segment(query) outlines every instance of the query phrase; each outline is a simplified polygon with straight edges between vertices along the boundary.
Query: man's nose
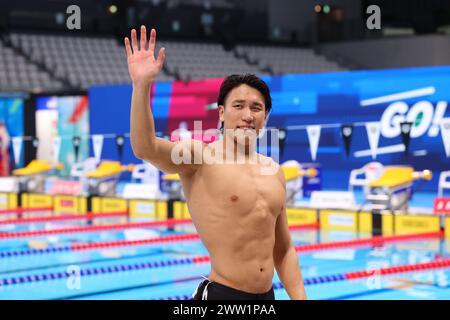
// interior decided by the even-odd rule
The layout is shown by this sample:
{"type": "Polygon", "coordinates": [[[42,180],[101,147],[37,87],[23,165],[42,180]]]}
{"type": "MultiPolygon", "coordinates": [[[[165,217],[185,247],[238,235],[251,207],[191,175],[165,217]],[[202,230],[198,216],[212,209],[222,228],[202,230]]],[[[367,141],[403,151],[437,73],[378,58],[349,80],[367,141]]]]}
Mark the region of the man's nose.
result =
{"type": "Polygon", "coordinates": [[[253,115],[250,109],[248,108],[244,108],[246,109],[242,112],[244,112],[242,116],[242,120],[248,122],[252,122],[254,118],[253,119],[253,115]]]}

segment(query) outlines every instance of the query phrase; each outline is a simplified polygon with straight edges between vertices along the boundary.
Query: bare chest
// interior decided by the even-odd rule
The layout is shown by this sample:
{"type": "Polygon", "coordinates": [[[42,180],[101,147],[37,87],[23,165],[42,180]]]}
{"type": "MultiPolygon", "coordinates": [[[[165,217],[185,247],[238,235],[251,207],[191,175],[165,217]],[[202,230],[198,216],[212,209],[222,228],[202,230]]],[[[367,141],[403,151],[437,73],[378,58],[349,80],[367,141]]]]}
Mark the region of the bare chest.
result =
{"type": "Polygon", "coordinates": [[[228,210],[237,214],[242,214],[254,212],[271,215],[277,215],[283,207],[285,199],[285,191],[283,186],[276,174],[270,175],[261,174],[258,165],[228,165],[220,164],[216,165],[203,166],[201,170],[193,183],[190,195],[195,202],[210,201],[218,208],[228,210]]]}

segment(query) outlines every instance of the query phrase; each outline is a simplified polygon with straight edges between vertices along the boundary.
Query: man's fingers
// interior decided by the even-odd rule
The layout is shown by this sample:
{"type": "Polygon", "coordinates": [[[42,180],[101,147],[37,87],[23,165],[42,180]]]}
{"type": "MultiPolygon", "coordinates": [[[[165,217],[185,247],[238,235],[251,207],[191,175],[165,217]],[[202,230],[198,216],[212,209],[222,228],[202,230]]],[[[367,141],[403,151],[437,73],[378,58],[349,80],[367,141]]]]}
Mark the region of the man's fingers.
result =
{"type": "Polygon", "coordinates": [[[140,50],[146,50],[147,45],[147,41],[146,30],[145,26],[142,25],[140,31],[140,50]]]}
{"type": "Polygon", "coordinates": [[[161,48],[159,51],[157,59],[157,61],[156,61],[158,66],[160,67],[158,68],[162,68],[164,62],[165,56],[165,48],[161,48]]]}
{"type": "Polygon", "coordinates": [[[154,53],[156,38],[156,31],[155,29],[151,29],[150,37],[150,41],[149,50],[153,55],[154,53]]]}
{"type": "Polygon", "coordinates": [[[127,55],[127,58],[131,56],[132,55],[132,51],[130,46],[130,42],[128,37],[125,37],[124,41],[127,55]]]}
{"type": "Polygon", "coordinates": [[[135,29],[132,29],[131,34],[131,40],[133,51],[133,53],[135,53],[139,51],[138,49],[137,34],[135,29]]]}

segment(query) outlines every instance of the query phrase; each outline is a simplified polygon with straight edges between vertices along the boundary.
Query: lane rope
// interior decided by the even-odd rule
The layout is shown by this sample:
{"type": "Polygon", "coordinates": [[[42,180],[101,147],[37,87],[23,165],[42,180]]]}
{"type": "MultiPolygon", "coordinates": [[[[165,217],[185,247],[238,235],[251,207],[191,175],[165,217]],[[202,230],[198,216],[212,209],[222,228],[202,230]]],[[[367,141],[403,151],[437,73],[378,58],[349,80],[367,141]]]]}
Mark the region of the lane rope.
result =
{"type": "MultiPolygon", "coordinates": [[[[0,232],[0,240],[5,239],[40,236],[49,235],[60,234],[75,233],[92,232],[112,230],[118,230],[132,228],[140,228],[160,226],[174,226],[180,224],[187,224],[192,223],[192,219],[167,219],[163,220],[159,220],[144,222],[134,222],[118,224],[114,224],[94,226],[82,226],[58,228],[49,230],[18,231],[8,232],[0,232]]],[[[311,224],[297,225],[296,228],[318,228],[318,223],[313,223],[311,224]]]]}
{"type": "MultiPolygon", "coordinates": [[[[163,236],[145,239],[133,240],[118,240],[99,242],[74,244],[69,246],[59,246],[35,249],[37,248],[8,251],[4,251],[0,252],[0,258],[5,258],[22,256],[43,254],[65,252],[73,251],[92,250],[115,247],[134,246],[148,245],[162,243],[195,240],[199,239],[198,233],[192,233],[190,234],[183,234],[163,236]]],[[[303,225],[294,225],[289,228],[294,230],[312,228],[316,228],[317,224],[305,224],[303,225]]]]}
{"type": "MultiPolygon", "coordinates": [[[[210,261],[210,257],[206,255],[204,256],[199,256],[176,259],[163,260],[154,262],[149,262],[102,267],[98,267],[88,268],[80,270],[80,276],[90,275],[94,275],[126,271],[137,270],[161,268],[161,267],[205,263],[210,261]]],[[[0,279],[0,285],[8,285],[35,282],[66,278],[70,276],[71,274],[67,272],[52,272],[43,274],[6,278],[0,279]]],[[[419,268],[433,268],[435,267],[430,267],[426,264],[417,264],[416,269],[411,269],[410,265],[385,268],[380,269],[382,273],[380,274],[387,274],[399,272],[406,272],[409,270],[423,270],[419,268]]],[[[364,270],[365,271],[352,272],[344,275],[350,279],[361,277],[366,277],[372,275],[376,269],[368,271],[364,270]]],[[[445,267],[450,264],[450,259],[442,259],[431,264],[431,266],[442,267],[442,260],[445,262],[443,266],[445,267]]],[[[323,243],[329,249],[342,247],[342,242],[338,243],[323,243]]],[[[389,241],[404,241],[406,236],[402,238],[402,236],[392,236],[389,241]]],[[[419,234],[415,234],[415,239],[422,238],[419,234]]],[[[408,235],[408,239],[414,239],[413,235],[408,235]]],[[[354,243],[360,245],[359,241],[354,243]]],[[[371,243],[369,240],[365,243],[371,243]]],[[[364,240],[362,239],[355,239],[358,240],[364,240]]],[[[429,234],[424,235],[429,236],[429,234]]]]}
{"type": "MultiPolygon", "coordinates": [[[[199,236],[195,233],[185,234],[162,236],[152,238],[135,240],[118,240],[99,242],[74,244],[69,246],[62,246],[34,249],[26,249],[11,251],[6,251],[0,252],[0,258],[4,258],[22,256],[42,254],[74,251],[93,250],[105,248],[132,246],[152,245],[162,243],[185,241],[194,240],[198,240],[199,236]]],[[[381,245],[385,243],[432,238],[443,238],[443,232],[434,232],[432,233],[425,233],[405,235],[385,236],[379,236],[370,238],[341,241],[336,241],[325,243],[300,245],[294,246],[297,252],[301,253],[321,250],[334,249],[345,247],[374,246],[381,245]]],[[[296,230],[300,226],[294,225],[292,229],[296,230]]],[[[301,225],[304,229],[310,225],[301,225]]]]}
{"type": "Polygon", "coordinates": [[[85,226],[69,227],[46,230],[19,231],[9,232],[0,232],[0,239],[8,239],[24,237],[29,237],[49,235],[73,233],[94,232],[112,230],[119,230],[131,228],[140,228],[162,226],[174,226],[180,224],[186,224],[191,223],[191,219],[169,219],[165,220],[160,220],[145,222],[134,222],[118,224],[101,225],[93,226],[85,226]]]}
{"type": "MultiPolygon", "coordinates": [[[[390,275],[418,271],[424,271],[437,269],[450,268],[450,259],[441,259],[435,261],[422,263],[402,265],[375,269],[350,272],[321,276],[304,279],[304,286],[316,285],[320,284],[343,281],[349,281],[351,280],[367,278],[376,275],[390,275]]],[[[160,299],[161,300],[190,300],[193,298],[189,295],[177,295],[160,299]]],[[[275,291],[283,288],[282,282],[276,282],[272,284],[275,291]]]]}

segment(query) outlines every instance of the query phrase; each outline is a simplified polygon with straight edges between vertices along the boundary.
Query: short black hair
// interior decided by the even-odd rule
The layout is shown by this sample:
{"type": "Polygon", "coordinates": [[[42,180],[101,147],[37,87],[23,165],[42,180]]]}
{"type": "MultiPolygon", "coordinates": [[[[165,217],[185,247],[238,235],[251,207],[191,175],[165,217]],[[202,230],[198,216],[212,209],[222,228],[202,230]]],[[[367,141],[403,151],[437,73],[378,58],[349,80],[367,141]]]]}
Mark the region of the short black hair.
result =
{"type": "Polygon", "coordinates": [[[224,105],[227,97],[230,91],[235,88],[243,84],[245,84],[259,91],[263,95],[265,103],[265,109],[266,113],[269,113],[272,107],[272,102],[269,88],[265,82],[260,78],[253,74],[244,74],[242,75],[234,74],[226,77],[223,81],[220,88],[217,104],[220,105],[224,105]]]}
{"type": "MultiPolygon", "coordinates": [[[[270,94],[270,90],[266,83],[260,78],[253,74],[241,74],[243,75],[236,74],[227,76],[222,83],[219,91],[219,95],[217,100],[217,104],[225,106],[225,101],[229,93],[235,88],[243,84],[247,85],[259,91],[263,95],[265,104],[265,112],[268,113],[271,111],[272,105],[272,100],[270,94]]],[[[221,131],[223,128],[223,121],[221,124],[221,131]]]]}

